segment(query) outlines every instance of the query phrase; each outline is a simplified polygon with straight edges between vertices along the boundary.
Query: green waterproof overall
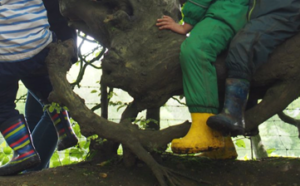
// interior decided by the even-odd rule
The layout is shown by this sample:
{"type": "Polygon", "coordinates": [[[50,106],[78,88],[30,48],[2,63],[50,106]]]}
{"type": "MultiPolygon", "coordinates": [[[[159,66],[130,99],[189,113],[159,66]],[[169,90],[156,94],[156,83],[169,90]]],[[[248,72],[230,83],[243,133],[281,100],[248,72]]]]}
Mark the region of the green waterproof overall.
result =
{"type": "Polygon", "coordinates": [[[210,113],[217,114],[219,110],[217,79],[216,70],[214,64],[218,55],[227,48],[234,35],[246,24],[249,0],[188,0],[183,7],[184,22],[194,26],[188,38],[181,44],[180,62],[183,74],[183,87],[187,105],[191,113],[210,113]]]}

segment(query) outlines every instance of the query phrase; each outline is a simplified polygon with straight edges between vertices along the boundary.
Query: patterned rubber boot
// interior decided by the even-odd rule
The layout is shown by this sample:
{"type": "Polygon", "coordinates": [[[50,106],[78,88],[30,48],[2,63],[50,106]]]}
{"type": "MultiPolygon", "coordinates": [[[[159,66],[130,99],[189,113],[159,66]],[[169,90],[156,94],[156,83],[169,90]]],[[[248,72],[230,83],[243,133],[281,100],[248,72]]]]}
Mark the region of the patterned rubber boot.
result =
{"type": "Polygon", "coordinates": [[[233,136],[240,135],[244,135],[245,131],[244,111],[248,99],[249,87],[249,81],[242,79],[226,78],[226,83],[225,100],[223,109],[221,113],[217,115],[210,117],[207,121],[207,125],[212,128],[226,133],[230,133],[232,137],[233,136]]]}
{"type": "Polygon", "coordinates": [[[41,160],[32,142],[31,135],[28,128],[27,124],[23,116],[21,115],[10,119],[1,124],[0,129],[1,132],[9,146],[13,149],[14,153],[13,159],[7,164],[1,167],[0,168],[0,176],[11,175],[17,174],[27,169],[33,168],[39,164],[41,160]]]}
{"type": "Polygon", "coordinates": [[[214,151],[210,151],[204,152],[198,156],[203,157],[216,160],[232,160],[237,158],[238,156],[237,152],[236,151],[235,145],[234,145],[232,140],[230,136],[226,136],[225,139],[225,144],[224,148],[220,148],[214,151]]]}
{"type": "Polygon", "coordinates": [[[51,119],[53,122],[57,132],[58,138],[58,145],[57,150],[60,151],[74,146],[78,143],[78,139],[75,134],[72,128],[67,111],[65,109],[61,109],[61,110],[58,114],[55,108],[53,112],[51,112],[48,110],[47,109],[49,116],[50,114],[51,119]]]}
{"type": "Polygon", "coordinates": [[[213,115],[214,114],[206,113],[193,113],[191,114],[192,118],[192,122],[191,127],[186,136],[182,137],[184,138],[176,139],[172,140],[172,144],[171,147],[173,152],[179,154],[186,154],[197,153],[207,151],[215,150],[219,148],[223,148],[225,144],[224,143],[224,138],[220,132],[213,129],[212,129],[206,125],[207,118],[213,115]]]}

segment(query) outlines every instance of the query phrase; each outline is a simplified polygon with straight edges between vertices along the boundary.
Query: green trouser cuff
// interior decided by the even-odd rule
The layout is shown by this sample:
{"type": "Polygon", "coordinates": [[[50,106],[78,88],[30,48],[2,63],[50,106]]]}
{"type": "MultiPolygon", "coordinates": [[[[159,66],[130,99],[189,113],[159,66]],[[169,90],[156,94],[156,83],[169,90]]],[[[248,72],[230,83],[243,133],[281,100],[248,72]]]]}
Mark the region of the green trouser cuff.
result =
{"type": "Polygon", "coordinates": [[[219,112],[218,108],[210,108],[212,107],[208,108],[202,107],[196,106],[198,107],[194,106],[196,107],[188,107],[190,113],[207,113],[218,114],[219,112]]]}

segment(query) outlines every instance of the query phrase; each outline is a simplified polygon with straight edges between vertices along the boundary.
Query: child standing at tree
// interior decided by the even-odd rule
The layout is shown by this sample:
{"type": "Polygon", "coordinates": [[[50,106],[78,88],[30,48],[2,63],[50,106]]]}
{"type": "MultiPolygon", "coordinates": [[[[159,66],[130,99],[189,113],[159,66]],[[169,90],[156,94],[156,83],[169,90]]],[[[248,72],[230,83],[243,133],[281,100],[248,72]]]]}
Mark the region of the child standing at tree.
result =
{"type": "MultiPolygon", "coordinates": [[[[4,166],[0,167],[0,176],[5,175],[15,174],[27,169],[34,167],[40,163],[40,158],[32,142],[30,133],[25,119],[15,108],[15,100],[18,88],[18,81],[21,80],[29,91],[37,96],[44,103],[48,103],[47,99],[49,94],[53,90],[48,75],[38,69],[45,69],[45,59],[49,50],[46,46],[55,40],[55,35],[49,29],[49,25],[45,8],[42,0],[0,0],[0,91],[0,130],[6,141],[14,151],[14,156],[12,160],[4,166]]],[[[59,136],[59,147],[65,147],[77,140],[72,130],[69,122],[61,122],[67,117],[66,113],[59,117],[57,113],[51,113],[55,122],[55,127],[59,136]]]]}

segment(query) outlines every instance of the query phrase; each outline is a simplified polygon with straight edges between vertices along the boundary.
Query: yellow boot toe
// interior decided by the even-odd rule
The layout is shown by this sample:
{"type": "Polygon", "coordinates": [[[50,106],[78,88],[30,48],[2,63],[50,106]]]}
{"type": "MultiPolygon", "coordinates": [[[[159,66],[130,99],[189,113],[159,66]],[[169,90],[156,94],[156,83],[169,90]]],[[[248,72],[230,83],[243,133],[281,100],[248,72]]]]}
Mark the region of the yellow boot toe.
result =
{"type": "Polygon", "coordinates": [[[230,136],[226,136],[225,139],[225,147],[217,149],[218,150],[208,152],[204,152],[200,155],[199,156],[208,158],[212,159],[223,160],[229,160],[236,159],[238,155],[236,151],[235,146],[230,136]]]}

